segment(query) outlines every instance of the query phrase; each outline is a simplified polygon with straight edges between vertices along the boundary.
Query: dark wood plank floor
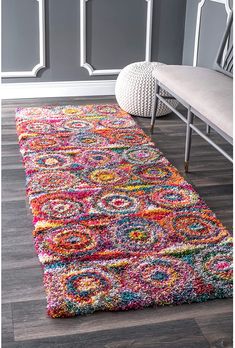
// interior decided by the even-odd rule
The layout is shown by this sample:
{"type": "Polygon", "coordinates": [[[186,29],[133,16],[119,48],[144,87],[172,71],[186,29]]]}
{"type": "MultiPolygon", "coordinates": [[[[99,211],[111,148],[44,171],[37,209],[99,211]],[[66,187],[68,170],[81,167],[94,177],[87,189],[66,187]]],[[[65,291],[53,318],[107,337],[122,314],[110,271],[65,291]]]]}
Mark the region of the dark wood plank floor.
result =
{"type": "MultiPolygon", "coordinates": [[[[21,347],[29,348],[44,347],[129,348],[151,348],[232,347],[232,300],[216,300],[198,304],[149,308],[137,311],[100,313],[82,317],[63,319],[51,319],[47,317],[45,309],[46,305],[45,296],[42,283],[42,271],[33,247],[31,215],[25,195],[25,178],[15,130],[14,113],[15,108],[19,106],[32,106],[46,104],[57,104],[112,103],[113,99],[109,98],[105,100],[100,98],[79,100],[74,98],[44,99],[5,101],[2,106],[2,281],[3,285],[2,298],[2,346],[10,348],[21,347]]],[[[184,176],[194,185],[201,196],[214,211],[228,229],[232,228],[232,165],[209,145],[197,135],[193,135],[193,140],[190,173],[184,176]]],[[[175,115],[158,118],[153,138],[157,146],[174,165],[183,173],[185,126],[175,115]]],[[[149,134],[149,120],[138,117],[137,123],[149,134]]],[[[230,146],[212,132],[211,136],[226,149],[231,152],[230,146]]],[[[201,124],[202,129],[206,128],[201,124]]]]}

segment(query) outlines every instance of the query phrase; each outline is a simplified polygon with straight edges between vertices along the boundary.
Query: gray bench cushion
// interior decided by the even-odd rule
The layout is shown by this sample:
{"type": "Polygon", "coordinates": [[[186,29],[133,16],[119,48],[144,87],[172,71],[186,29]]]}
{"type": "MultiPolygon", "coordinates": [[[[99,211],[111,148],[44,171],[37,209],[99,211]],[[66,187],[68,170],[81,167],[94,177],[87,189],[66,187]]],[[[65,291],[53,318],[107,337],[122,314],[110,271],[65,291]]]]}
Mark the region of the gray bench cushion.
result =
{"type": "Polygon", "coordinates": [[[232,78],[226,76],[221,73],[209,69],[197,67],[185,66],[170,65],[159,67],[152,74],[158,81],[164,85],[176,95],[205,117],[226,134],[232,137],[233,133],[233,109],[232,105],[233,101],[233,82],[232,78]]]}

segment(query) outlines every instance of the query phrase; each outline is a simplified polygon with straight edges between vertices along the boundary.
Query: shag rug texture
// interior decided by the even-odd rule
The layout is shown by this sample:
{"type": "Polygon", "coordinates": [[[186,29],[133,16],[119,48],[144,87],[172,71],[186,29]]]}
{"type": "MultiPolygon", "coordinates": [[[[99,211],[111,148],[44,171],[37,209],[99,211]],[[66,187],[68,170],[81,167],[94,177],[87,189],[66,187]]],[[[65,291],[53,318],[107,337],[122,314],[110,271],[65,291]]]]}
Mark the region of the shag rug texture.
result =
{"type": "Polygon", "coordinates": [[[232,241],[229,233],[195,191],[154,145],[150,138],[137,126],[132,117],[115,105],[88,105],[84,106],[50,106],[17,109],[16,119],[19,142],[27,177],[27,191],[33,216],[35,228],[33,234],[37,253],[42,266],[48,306],[48,314],[52,317],[66,317],[90,313],[99,310],[120,310],[135,309],[155,304],[160,305],[189,303],[232,296],[232,241]]]}

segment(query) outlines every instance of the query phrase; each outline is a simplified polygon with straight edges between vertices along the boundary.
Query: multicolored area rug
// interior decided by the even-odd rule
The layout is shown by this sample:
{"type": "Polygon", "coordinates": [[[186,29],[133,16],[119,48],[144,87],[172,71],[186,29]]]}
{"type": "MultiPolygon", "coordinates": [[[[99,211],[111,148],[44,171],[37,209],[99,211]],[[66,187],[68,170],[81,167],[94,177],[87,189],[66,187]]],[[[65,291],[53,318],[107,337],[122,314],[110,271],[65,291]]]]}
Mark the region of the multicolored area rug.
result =
{"type": "Polygon", "coordinates": [[[65,317],[89,313],[99,310],[124,310],[152,305],[180,304],[211,299],[228,297],[232,295],[232,242],[228,232],[194,190],[154,145],[150,138],[139,128],[130,116],[115,105],[88,105],[84,106],[66,106],[17,109],[16,119],[19,141],[27,176],[27,192],[34,217],[35,229],[33,233],[37,252],[43,269],[48,306],[48,314],[52,317],[65,317]]]}

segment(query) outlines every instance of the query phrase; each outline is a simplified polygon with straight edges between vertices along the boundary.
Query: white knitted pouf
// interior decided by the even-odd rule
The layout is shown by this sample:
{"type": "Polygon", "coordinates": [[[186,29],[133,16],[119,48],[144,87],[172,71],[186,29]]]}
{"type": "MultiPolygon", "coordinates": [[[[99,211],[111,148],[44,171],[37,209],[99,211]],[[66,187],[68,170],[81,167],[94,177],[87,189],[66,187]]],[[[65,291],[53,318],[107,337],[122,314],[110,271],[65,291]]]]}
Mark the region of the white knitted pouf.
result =
{"type": "MultiPolygon", "coordinates": [[[[120,73],[117,79],[115,89],[116,99],[120,107],[125,111],[132,115],[148,117],[151,117],[151,111],[154,94],[154,86],[155,80],[152,75],[153,70],[154,70],[159,66],[164,65],[163,63],[155,62],[137,62],[129,65],[124,68],[120,73]]],[[[171,112],[169,108],[160,101],[155,115],[160,116],[165,115],[171,112]]],[[[176,100],[167,100],[173,107],[176,107],[178,103],[176,100]]],[[[161,90],[159,95],[165,96],[169,96],[169,93],[161,90]]]]}

